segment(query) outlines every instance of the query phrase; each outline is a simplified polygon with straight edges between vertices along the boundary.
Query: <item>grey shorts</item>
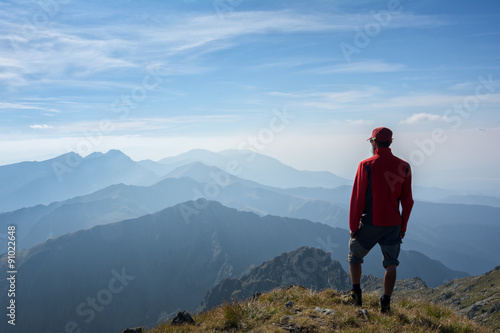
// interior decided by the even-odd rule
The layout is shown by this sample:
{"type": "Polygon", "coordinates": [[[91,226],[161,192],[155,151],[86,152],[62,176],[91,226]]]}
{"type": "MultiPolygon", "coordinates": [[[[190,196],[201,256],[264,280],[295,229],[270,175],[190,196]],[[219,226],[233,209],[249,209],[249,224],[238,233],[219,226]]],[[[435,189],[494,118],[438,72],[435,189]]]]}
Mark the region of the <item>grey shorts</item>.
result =
{"type": "Polygon", "coordinates": [[[401,239],[401,226],[377,226],[362,224],[357,233],[356,239],[350,239],[349,244],[349,252],[347,260],[350,263],[363,263],[363,259],[377,243],[380,245],[383,255],[383,265],[385,268],[392,265],[399,265],[398,256],[399,258],[401,239]]]}

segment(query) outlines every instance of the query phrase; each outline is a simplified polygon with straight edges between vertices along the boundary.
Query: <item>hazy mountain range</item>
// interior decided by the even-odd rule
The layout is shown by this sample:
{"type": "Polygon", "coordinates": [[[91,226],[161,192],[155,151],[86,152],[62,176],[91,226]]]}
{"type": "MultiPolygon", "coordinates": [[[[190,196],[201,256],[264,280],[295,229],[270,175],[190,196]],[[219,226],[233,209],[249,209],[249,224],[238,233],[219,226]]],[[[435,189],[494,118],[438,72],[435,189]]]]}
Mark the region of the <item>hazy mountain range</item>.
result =
{"type": "MultiPolygon", "coordinates": [[[[230,150],[219,153],[197,150],[159,161],[134,161],[119,151],[114,150],[104,154],[96,153],[83,158],[72,152],[43,162],[26,162],[0,167],[0,228],[5,231],[9,225],[16,225],[18,305],[17,315],[20,331],[60,332],[76,326],[84,331],[107,332],[129,326],[148,325],[166,319],[180,309],[197,310],[208,294],[217,301],[216,290],[223,291],[229,285],[242,288],[231,291],[242,296],[264,287],[281,286],[292,281],[285,273],[316,251],[302,247],[309,246],[329,252],[330,258],[316,262],[321,269],[312,274],[330,282],[321,284],[308,273],[298,283],[346,288],[348,230],[347,225],[351,182],[327,172],[313,172],[296,170],[269,157],[252,152],[230,150]],[[295,250],[298,259],[266,261],[285,252],[295,250]],[[276,278],[266,281],[269,274],[276,278]]],[[[499,253],[500,245],[495,241],[500,229],[498,222],[499,207],[473,204],[479,197],[463,198],[463,204],[416,201],[401,254],[398,279],[420,277],[430,288],[472,274],[481,274],[499,264],[491,253],[499,253]]],[[[362,272],[381,278],[384,274],[381,251],[374,250],[366,259],[362,272]]],[[[450,197],[454,192],[440,189],[418,188],[427,200],[450,197]]],[[[0,234],[0,252],[7,248],[6,232],[0,234]]],[[[0,259],[0,270],[7,271],[7,260],[4,254],[0,259]]],[[[0,280],[0,293],[6,294],[8,280],[0,280]]],[[[0,306],[7,306],[5,298],[0,298],[0,306]]],[[[481,198],[493,202],[495,198],[481,198]]]]}
{"type": "MultiPolygon", "coordinates": [[[[151,185],[167,177],[169,173],[180,167],[197,162],[216,167],[226,173],[242,179],[250,180],[266,186],[289,189],[298,187],[332,189],[341,189],[343,185],[351,187],[352,181],[337,176],[329,172],[300,171],[286,165],[273,158],[250,151],[228,150],[216,153],[205,150],[195,150],[173,157],[169,157],[157,162],[147,160],[136,162],[118,150],[111,150],[106,153],[96,153],[83,157],[73,152],[40,162],[24,162],[0,166],[0,212],[7,212],[21,208],[60,201],[91,193],[115,184],[138,185],[151,185]]],[[[415,197],[422,201],[500,206],[500,198],[486,196],[466,195],[445,189],[414,187],[415,197]]],[[[348,196],[343,196],[344,202],[348,203],[348,196]]]]}
{"type": "MultiPolygon", "coordinates": [[[[5,230],[10,223],[18,226],[18,248],[27,248],[53,237],[103,224],[153,213],[170,206],[189,200],[200,198],[219,201],[226,206],[263,215],[267,214],[306,219],[346,229],[351,185],[334,186],[344,180],[327,173],[312,173],[295,170],[265,156],[247,152],[228,151],[218,154],[201,150],[197,150],[164,160],[163,164],[151,161],[135,162],[119,151],[111,151],[105,154],[94,154],[82,159],[76,159],[81,162],[73,171],[62,174],[64,178],[61,183],[50,168],[53,163],[66,163],[67,154],[45,162],[24,162],[15,177],[15,165],[0,167],[1,180],[10,179],[2,192],[14,194],[29,201],[50,201],[50,196],[57,192],[59,196],[71,196],[66,200],[17,210],[0,214],[0,229],[5,230]],[[283,174],[281,178],[297,184],[313,184],[308,187],[279,188],[261,184],[253,180],[239,178],[254,166],[253,162],[261,160],[256,167],[246,174],[265,181],[273,166],[283,174]],[[49,185],[37,189],[38,182],[47,183],[52,178],[55,190],[49,185]],[[197,159],[213,164],[224,165],[226,171],[215,166],[208,166],[197,159]],[[331,187],[313,187],[320,179],[331,187]],[[14,179],[25,179],[24,186],[15,186],[14,179]],[[92,193],[73,198],[74,193],[91,192],[92,193]],[[101,181],[105,186],[93,193],[91,189],[100,187],[101,181]],[[264,176],[258,178],[259,170],[264,176]],[[136,183],[145,185],[124,185],[136,183]]],[[[488,254],[500,252],[500,245],[495,239],[500,230],[498,219],[500,209],[483,205],[445,204],[416,201],[404,246],[405,249],[418,251],[456,270],[478,275],[498,265],[498,260],[488,254]]],[[[438,195],[450,194],[443,190],[425,189],[438,195]]],[[[0,237],[0,249],[6,249],[6,237],[0,237]]]]}
{"type": "MultiPolygon", "coordinates": [[[[23,331],[61,332],[68,325],[92,332],[108,332],[139,325],[149,325],[165,318],[182,309],[197,309],[211,287],[225,278],[237,278],[252,265],[256,266],[282,253],[304,246],[319,247],[331,253],[333,259],[346,262],[348,234],[346,230],[304,220],[272,216],[262,216],[225,207],[219,203],[200,200],[183,203],[143,217],[99,226],[64,235],[19,252],[16,259],[18,267],[16,301],[20,305],[17,310],[18,330],[23,331]]],[[[400,278],[420,276],[431,285],[465,276],[419,253],[403,251],[399,274],[400,278]]],[[[363,267],[365,273],[382,271],[381,255],[374,250],[363,267]]],[[[9,287],[7,279],[0,280],[0,292],[5,295],[9,287]]],[[[0,260],[0,270],[7,272],[7,259],[5,255],[0,260]]],[[[0,298],[0,307],[6,308],[7,297],[0,298]]],[[[0,327],[5,330],[7,323],[2,320],[0,327]]]]}
{"type": "Polygon", "coordinates": [[[112,150],[105,154],[95,153],[83,158],[75,153],[68,153],[49,160],[38,162],[23,162],[15,164],[0,166],[0,211],[8,211],[40,204],[48,204],[55,201],[65,200],[79,195],[88,194],[111,185],[120,183],[129,184],[152,184],[157,181],[158,177],[155,173],[143,167],[138,163],[133,161],[120,151],[112,150]]]}
{"type": "Polygon", "coordinates": [[[144,185],[151,185],[162,179],[171,171],[181,166],[195,162],[202,162],[207,165],[218,167],[226,172],[267,185],[279,187],[320,186],[331,188],[351,182],[328,172],[321,172],[299,171],[283,164],[275,159],[248,151],[242,153],[232,150],[224,151],[218,154],[203,150],[194,150],[176,157],[165,159],[159,162],[147,161],[135,162],[118,150],[112,150],[104,154],[100,153],[94,153],[84,158],[75,153],[68,153],[49,160],[38,162],[23,162],[0,167],[0,211],[10,211],[20,208],[33,206],[39,204],[47,204],[94,192],[113,184],[144,185]]]}

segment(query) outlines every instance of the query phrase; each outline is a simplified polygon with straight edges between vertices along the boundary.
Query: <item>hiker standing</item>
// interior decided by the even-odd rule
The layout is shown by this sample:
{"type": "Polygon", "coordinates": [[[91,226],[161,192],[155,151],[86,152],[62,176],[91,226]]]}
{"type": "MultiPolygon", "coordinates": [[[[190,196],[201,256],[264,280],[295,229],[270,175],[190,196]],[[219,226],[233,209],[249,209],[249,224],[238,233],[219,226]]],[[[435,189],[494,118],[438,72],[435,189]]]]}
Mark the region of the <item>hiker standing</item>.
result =
{"type": "Polygon", "coordinates": [[[411,171],[409,163],[393,155],[390,146],[392,142],[392,131],[384,126],[374,129],[369,140],[373,149],[373,156],[363,161],[359,164],[354,182],[351,199],[349,219],[350,235],[348,260],[352,285],[351,293],[347,297],[348,302],[362,306],[362,294],[360,286],[363,259],[376,244],[380,245],[384,257],[383,264],[385,271],[383,282],[383,295],[380,300],[381,312],[385,313],[390,310],[390,300],[396,280],[396,268],[399,263],[398,258],[400,251],[400,245],[405,235],[407,224],[414,202],[412,197],[411,182],[411,171]],[[400,203],[402,209],[400,213],[400,203]]]}

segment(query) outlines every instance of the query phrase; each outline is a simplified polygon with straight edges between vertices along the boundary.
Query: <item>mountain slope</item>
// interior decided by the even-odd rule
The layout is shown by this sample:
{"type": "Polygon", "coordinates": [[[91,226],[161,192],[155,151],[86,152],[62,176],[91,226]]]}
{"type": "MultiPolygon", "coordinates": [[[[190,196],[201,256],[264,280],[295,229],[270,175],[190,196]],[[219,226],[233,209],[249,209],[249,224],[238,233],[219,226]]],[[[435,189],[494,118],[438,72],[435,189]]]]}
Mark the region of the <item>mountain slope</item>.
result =
{"type": "MultiPolygon", "coordinates": [[[[199,163],[195,163],[177,168],[171,175],[181,178],[168,178],[148,187],[128,185],[114,185],[91,194],[44,206],[37,206],[7,213],[0,213],[0,229],[12,224],[17,225],[20,248],[30,247],[51,237],[56,237],[66,233],[89,228],[100,224],[104,224],[141,216],[192,199],[203,197],[217,200],[230,207],[253,212],[263,215],[270,214],[289,217],[306,218],[333,225],[345,218],[345,211],[342,206],[329,202],[292,196],[288,194],[276,192],[271,188],[226,174],[222,179],[223,171],[215,167],[209,167],[199,163]],[[206,183],[201,183],[184,176],[190,176],[206,183]]],[[[0,248],[6,248],[6,240],[0,239],[0,248]]]]}
{"type": "MultiPolygon", "coordinates": [[[[183,179],[167,179],[149,187],[119,184],[110,186],[94,193],[60,202],[56,202],[46,206],[39,205],[31,208],[25,208],[12,212],[0,213],[0,227],[5,229],[9,225],[17,225],[18,249],[31,247],[40,242],[68,233],[90,228],[96,225],[112,223],[129,218],[133,218],[156,212],[167,207],[192,199],[194,195],[192,189],[200,186],[198,182],[185,178],[183,179]]],[[[0,245],[6,250],[6,240],[0,239],[0,245]]]]}
{"type": "Polygon", "coordinates": [[[500,265],[496,268],[484,274],[451,281],[443,285],[436,288],[428,288],[417,291],[407,291],[398,297],[402,298],[407,297],[443,304],[453,309],[459,313],[487,326],[497,331],[500,331],[500,265]]]}
{"type": "MultiPolygon", "coordinates": [[[[336,242],[346,234],[322,224],[275,217],[260,217],[252,213],[239,212],[214,202],[207,203],[206,208],[186,217],[186,207],[191,207],[190,213],[198,203],[192,202],[136,219],[100,226],[59,237],[18,253],[18,268],[17,283],[20,287],[15,299],[20,305],[17,314],[19,319],[17,327],[20,331],[63,331],[66,324],[72,322],[84,331],[104,332],[117,331],[124,325],[133,326],[153,323],[180,308],[194,309],[198,307],[208,289],[223,278],[239,276],[250,264],[256,265],[281,253],[305,245],[318,246],[318,237],[327,237],[336,242]],[[93,310],[93,302],[97,302],[96,308],[101,311],[93,310]]],[[[0,280],[0,292],[5,295],[8,288],[7,279],[0,280]]],[[[0,270],[7,271],[6,255],[1,258],[0,270]]],[[[0,298],[0,307],[6,306],[7,297],[0,298]]],[[[6,329],[6,321],[1,321],[0,330],[6,329]]]]}
{"type": "Polygon", "coordinates": [[[500,244],[497,240],[497,236],[500,232],[500,225],[497,220],[500,213],[500,208],[476,205],[443,204],[420,202],[416,201],[409,222],[407,236],[404,241],[411,248],[444,262],[449,266],[457,270],[467,271],[471,275],[481,274],[500,264],[499,259],[490,253],[500,253],[500,244]]]}

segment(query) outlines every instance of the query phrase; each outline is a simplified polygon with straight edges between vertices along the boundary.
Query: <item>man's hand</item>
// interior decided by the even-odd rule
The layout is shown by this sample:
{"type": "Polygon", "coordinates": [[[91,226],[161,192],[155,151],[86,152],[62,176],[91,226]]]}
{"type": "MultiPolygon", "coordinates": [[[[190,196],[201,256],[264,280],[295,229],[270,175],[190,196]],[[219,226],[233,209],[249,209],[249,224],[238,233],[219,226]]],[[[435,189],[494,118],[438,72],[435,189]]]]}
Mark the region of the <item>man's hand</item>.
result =
{"type": "Polygon", "coordinates": [[[405,232],[403,231],[401,231],[400,234],[401,239],[403,239],[405,236],[405,232]]]}
{"type": "Polygon", "coordinates": [[[353,231],[350,230],[350,236],[352,239],[356,239],[357,235],[357,233],[358,231],[353,232],[353,231]]]}

